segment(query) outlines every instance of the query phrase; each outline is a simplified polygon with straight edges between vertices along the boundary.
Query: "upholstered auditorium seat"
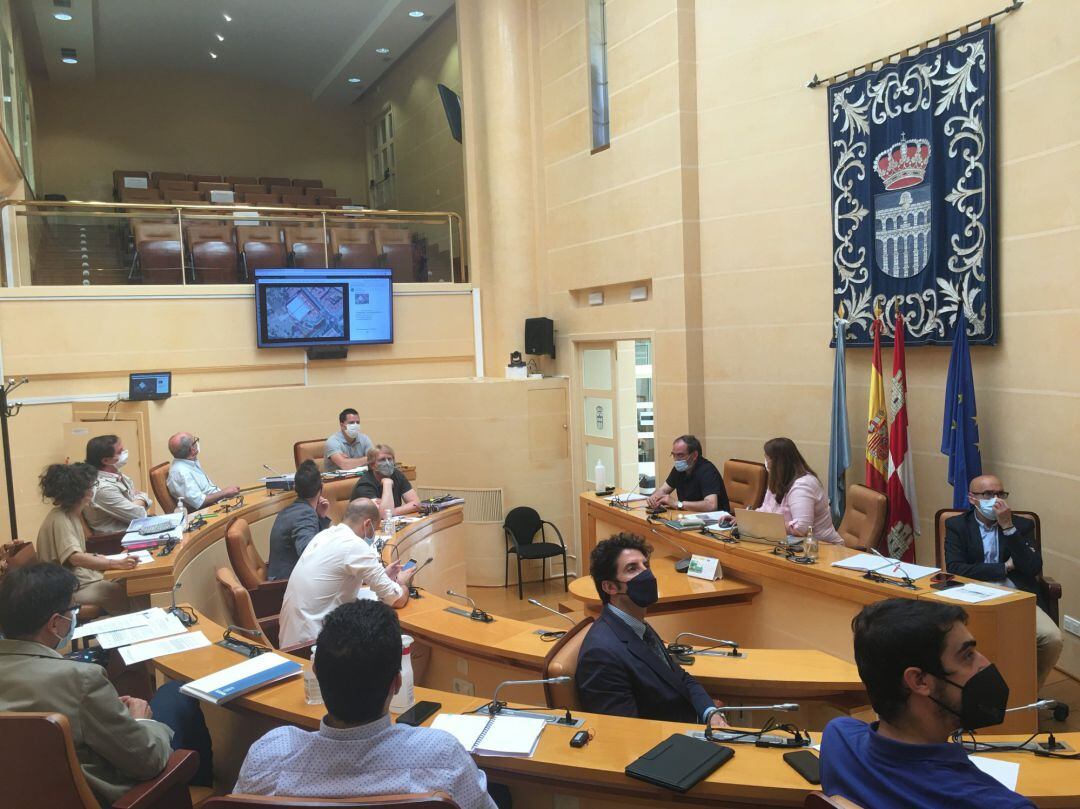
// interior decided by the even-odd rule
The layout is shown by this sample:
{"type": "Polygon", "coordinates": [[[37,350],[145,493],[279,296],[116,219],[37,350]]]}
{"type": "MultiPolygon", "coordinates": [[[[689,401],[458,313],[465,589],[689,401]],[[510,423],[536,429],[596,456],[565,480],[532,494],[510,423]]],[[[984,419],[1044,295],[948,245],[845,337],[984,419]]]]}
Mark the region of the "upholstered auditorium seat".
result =
{"type": "Polygon", "coordinates": [[[135,170],[113,170],[113,193],[114,199],[119,199],[120,192],[124,187],[124,179],[129,178],[142,179],[146,180],[149,186],[149,173],[145,171],[135,170]]]}
{"type": "Polygon", "coordinates": [[[160,181],[187,181],[187,174],[176,172],[159,172],[155,171],[150,174],[150,185],[153,187],[160,187],[160,181]]]}
{"type": "Polygon", "coordinates": [[[155,188],[142,189],[134,188],[121,188],[119,192],[121,202],[126,203],[135,203],[162,202],[161,192],[155,188]]]}
{"type": "Polygon", "coordinates": [[[219,191],[233,191],[232,185],[224,182],[216,182],[202,181],[197,184],[197,190],[207,195],[208,199],[210,191],[218,190],[219,191]]]}
{"type": "Polygon", "coordinates": [[[172,191],[166,198],[169,203],[199,203],[205,201],[204,194],[199,191],[172,191]]]}
{"type": "Polygon", "coordinates": [[[291,186],[291,181],[289,178],[277,177],[265,177],[259,177],[258,182],[268,187],[273,186],[291,186]]]}
{"type": "Polygon", "coordinates": [[[164,196],[173,192],[180,191],[192,191],[196,190],[193,182],[186,180],[161,179],[158,184],[158,187],[164,196]]]}
{"type": "Polygon", "coordinates": [[[338,250],[335,256],[335,266],[343,268],[375,268],[379,266],[378,257],[373,243],[344,242],[338,245],[338,250]]]}
{"type": "Polygon", "coordinates": [[[258,178],[251,176],[240,176],[230,175],[224,177],[224,182],[228,183],[234,186],[239,185],[258,185],[259,183],[258,178]]]}
{"type": "Polygon", "coordinates": [[[265,194],[269,192],[266,186],[256,183],[236,183],[234,189],[238,198],[242,200],[246,194],[265,194]]]}
{"type": "Polygon", "coordinates": [[[275,226],[255,226],[236,229],[245,280],[253,280],[253,270],[265,268],[282,268],[287,266],[287,252],[282,239],[280,228],[275,226]]]}
{"type": "Polygon", "coordinates": [[[296,193],[300,193],[293,186],[286,184],[274,184],[269,186],[269,192],[282,195],[288,195],[296,193]]]}
{"type": "Polygon", "coordinates": [[[724,485],[732,508],[758,508],[764,500],[767,484],[767,471],[762,463],[737,459],[730,459],[724,463],[723,472],[724,485]]]}
{"type": "Polygon", "coordinates": [[[281,196],[277,194],[261,193],[249,193],[244,194],[243,203],[255,206],[273,206],[282,204],[281,196]]]}
{"type": "Polygon", "coordinates": [[[176,224],[160,223],[135,222],[131,225],[138,263],[143,283],[168,284],[181,283],[181,245],[179,228],[176,224]]]}
{"type": "Polygon", "coordinates": [[[318,197],[318,206],[324,208],[332,208],[336,209],[341,208],[346,205],[351,205],[352,201],[351,198],[333,196],[335,197],[318,197]]]}
{"type": "Polygon", "coordinates": [[[221,175],[199,174],[189,174],[188,179],[198,186],[198,184],[206,182],[209,183],[221,183],[222,179],[221,175]]]}
{"type": "Polygon", "coordinates": [[[845,510],[840,524],[837,530],[847,547],[860,550],[878,548],[884,531],[887,515],[887,500],[886,495],[862,485],[853,483],[848,486],[846,495],[845,510]]]}
{"type": "Polygon", "coordinates": [[[322,228],[305,226],[291,226],[284,228],[287,249],[290,257],[290,265],[299,268],[327,268],[327,252],[322,228]]]}
{"type": "Polygon", "coordinates": [[[240,280],[237,273],[238,265],[238,258],[236,245],[230,241],[216,240],[212,241],[197,241],[189,243],[194,281],[198,283],[236,283],[240,280]]]}
{"type": "Polygon", "coordinates": [[[318,188],[323,186],[323,181],[316,179],[292,179],[292,185],[307,188],[318,188]]]}
{"type": "Polygon", "coordinates": [[[318,199],[325,197],[337,196],[336,189],[319,187],[306,187],[302,190],[304,195],[318,199]]]}
{"type": "Polygon", "coordinates": [[[300,208],[312,208],[317,207],[317,201],[313,198],[305,196],[301,194],[286,194],[282,194],[282,203],[285,207],[300,208]]]}

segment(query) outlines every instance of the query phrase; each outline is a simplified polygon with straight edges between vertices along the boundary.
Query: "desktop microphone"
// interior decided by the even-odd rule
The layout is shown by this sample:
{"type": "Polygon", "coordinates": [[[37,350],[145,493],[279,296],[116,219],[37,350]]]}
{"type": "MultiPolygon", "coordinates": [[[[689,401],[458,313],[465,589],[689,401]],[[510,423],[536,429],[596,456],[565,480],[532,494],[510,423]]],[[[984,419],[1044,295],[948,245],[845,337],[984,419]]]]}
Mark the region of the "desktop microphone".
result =
{"type": "Polygon", "coordinates": [[[284,477],[284,473],[280,473],[279,471],[264,463],[261,467],[268,471],[273,475],[284,477]]]}
{"type": "Polygon", "coordinates": [[[175,616],[181,623],[184,627],[190,627],[196,622],[194,616],[179,607],[176,602],[176,591],[182,586],[182,582],[177,582],[173,587],[171,593],[171,605],[165,612],[175,616]]]}
{"type": "Polygon", "coordinates": [[[622,495],[616,494],[606,501],[612,507],[628,511],[630,510],[629,499],[633,494],[637,492],[641,485],[639,480],[637,484],[628,492],[622,495]]]}
{"type": "Polygon", "coordinates": [[[558,611],[543,604],[534,598],[530,598],[527,602],[533,605],[545,610],[567,621],[576,626],[576,621],[569,616],[558,611]]]}
{"type": "Polygon", "coordinates": [[[903,569],[901,561],[886,556],[882,554],[874,547],[870,547],[869,550],[872,554],[884,559],[893,564],[893,570],[899,573],[899,577],[909,586],[914,586],[914,582],[903,569]]]}
{"type": "Polygon", "coordinates": [[[751,711],[763,711],[768,710],[782,712],[795,712],[801,709],[799,703],[781,703],[783,704],[765,705],[739,706],[726,706],[717,708],[717,712],[724,713],[728,712],[751,711]]]}
{"type": "Polygon", "coordinates": [[[675,641],[667,645],[668,651],[683,662],[692,661],[691,655],[696,654],[692,646],[679,643],[680,639],[687,637],[692,637],[708,641],[720,646],[730,647],[731,652],[718,652],[717,655],[738,658],[744,658],[746,654],[739,651],[738,642],[706,636],[693,632],[682,632],[676,636],[675,641]]]}
{"type": "Polygon", "coordinates": [[[500,690],[505,686],[530,685],[557,684],[569,683],[574,679],[570,676],[559,676],[544,679],[504,681],[497,686],[494,692],[491,702],[479,710],[487,709],[487,713],[490,715],[500,714],[506,707],[506,703],[499,700],[498,697],[500,690]]]}
{"type": "Polygon", "coordinates": [[[459,594],[449,588],[446,592],[447,595],[466,601],[472,609],[471,613],[467,615],[470,619],[488,623],[492,622],[495,620],[484,611],[478,608],[474,600],[466,595],[459,594]]]}
{"type": "Polygon", "coordinates": [[[691,560],[691,554],[685,547],[650,527],[650,532],[659,538],[664,540],[676,547],[686,555],[684,559],[677,560],[674,566],[676,572],[686,573],[689,568],[691,560]]]}
{"type": "Polygon", "coordinates": [[[1053,699],[1043,699],[1027,705],[1006,709],[1005,713],[1021,711],[1049,709],[1057,706],[1058,701],[1053,699]]]}

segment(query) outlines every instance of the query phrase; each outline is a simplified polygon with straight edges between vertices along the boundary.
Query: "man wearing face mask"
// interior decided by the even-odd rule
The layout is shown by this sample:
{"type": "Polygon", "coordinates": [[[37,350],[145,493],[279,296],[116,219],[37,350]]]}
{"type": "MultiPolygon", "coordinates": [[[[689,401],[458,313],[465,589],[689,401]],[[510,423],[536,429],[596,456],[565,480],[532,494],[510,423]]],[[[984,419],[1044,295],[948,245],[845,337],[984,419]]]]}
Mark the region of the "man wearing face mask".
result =
{"type": "Polygon", "coordinates": [[[671,453],[674,465],[665,482],[656,488],[647,500],[648,507],[654,508],[662,506],[682,511],[707,512],[721,510],[730,512],[730,504],[721,474],[713,463],[702,456],[701,442],[694,435],[683,435],[673,442],[671,453]]]}
{"type": "Polygon", "coordinates": [[[664,643],[646,621],[646,610],[658,599],[657,581],[649,566],[650,546],[637,536],[621,533],[599,542],[590,555],[590,571],[604,608],[582,644],[575,677],[575,682],[583,709],[595,713],[690,723],[708,722],[719,728],[726,724],[705,689],[670,656],[664,643]]]}
{"type": "Polygon", "coordinates": [[[359,498],[349,503],[341,523],[316,534],[300,556],[289,578],[280,613],[279,646],[285,647],[316,640],[326,615],[340,605],[356,599],[361,587],[369,588],[382,603],[401,609],[409,601],[409,586],[417,568],[403,572],[400,560],[384,568],[372,545],[380,519],[378,508],[369,498],[359,498]]]}
{"type": "Polygon", "coordinates": [[[200,440],[189,433],[177,433],[170,437],[168,447],[174,459],[171,463],[166,483],[169,491],[178,502],[183,501],[188,510],[197,510],[236,496],[240,491],[239,486],[232,486],[222,489],[215,485],[207,476],[198,459],[201,450],[200,440]]]}
{"type": "Polygon", "coordinates": [[[1038,577],[1042,572],[1043,560],[1034,543],[1034,525],[1032,521],[1013,514],[1006,499],[1009,493],[1003,489],[1001,481],[995,475],[983,475],[973,479],[969,485],[968,500],[972,507],[969,511],[946,520],[945,557],[947,572],[1031,593],[1037,596],[1035,628],[1037,661],[1037,683],[1040,688],[1052,670],[1062,652],[1063,640],[1060,629],[1047,613],[1047,605],[1038,585],[1038,577]]]}
{"type": "Polygon", "coordinates": [[[368,450],[367,457],[368,467],[358,478],[351,495],[351,499],[365,497],[376,501],[381,513],[385,513],[388,508],[392,508],[395,516],[411,514],[420,511],[420,499],[403,473],[397,468],[394,450],[389,445],[379,444],[368,450]]]}
{"type": "Polygon", "coordinates": [[[345,408],[339,415],[340,430],[327,437],[324,451],[326,471],[351,470],[368,466],[367,454],[372,447],[372,443],[369,437],[361,432],[358,412],[351,408],[345,408]]]}
{"type": "Polygon", "coordinates": [[[1010,690],[995,666],[977,651],[975,641],[966,625],[967,613],[960,606],[912,599],[890,599],[866,606],[853,621],[855,661],[879,721],[869,724],[847,716],[830,721],[824,732],[820,751],[822,791],[874,809],[908,809],[912,807],[952,807],[956,809],[1033,809],[1033,804],[977,768],[962,746],[948,741],[955,730],[975,730],[1002,722],[1010,690]]]}
{"type": "Polygon", "coordinates": [[[91,529],[97,533],[110,533],[126,530],[131,521],[145,517],[152,510],[153,502],[148,494],[137,490],[131,478],[122,473],[121,469],[128,463],[128,452],[120,438],[115,435],[96,436],[88,441],[86,449],[86,463],[97,469],[97,485],[89,504],[82,513],[91,529]]]}
{"type": "Polygon", "coordinates": [[[103,805],[110,806],[137,783],[156,777],[166,765],[171,749],[194,749],[200,753],[200,767],[193,783],[212,785],[212,759],[210,740],[197,700],[179,694],[179,682],[160,687],[150,702],[117,694],[101,666],[65,659],[58,650],[65,650],[77,625],[78,607],[72,598],[78,582],[73,574],[56,564],[38,563],[13,570],[0,583],[0,657],[0,711],[35,712],[59,712],[70,721],[75,753],[88,784],[103,805]]]}

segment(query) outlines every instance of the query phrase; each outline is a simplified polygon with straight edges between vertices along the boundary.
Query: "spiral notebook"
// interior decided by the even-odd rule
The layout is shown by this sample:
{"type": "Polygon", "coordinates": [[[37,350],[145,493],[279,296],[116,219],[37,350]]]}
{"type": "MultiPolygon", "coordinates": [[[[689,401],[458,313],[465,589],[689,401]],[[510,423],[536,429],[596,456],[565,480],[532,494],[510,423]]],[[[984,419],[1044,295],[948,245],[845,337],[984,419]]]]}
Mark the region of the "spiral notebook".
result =
{"type": "Polygon", "coordinates": [[[455,714],[439,714],[430,727],[448,732],[456,738],[468,752],[491,756],[514,757],[532,757],[546,722],[542,719],[522,717],[455,714]]]}

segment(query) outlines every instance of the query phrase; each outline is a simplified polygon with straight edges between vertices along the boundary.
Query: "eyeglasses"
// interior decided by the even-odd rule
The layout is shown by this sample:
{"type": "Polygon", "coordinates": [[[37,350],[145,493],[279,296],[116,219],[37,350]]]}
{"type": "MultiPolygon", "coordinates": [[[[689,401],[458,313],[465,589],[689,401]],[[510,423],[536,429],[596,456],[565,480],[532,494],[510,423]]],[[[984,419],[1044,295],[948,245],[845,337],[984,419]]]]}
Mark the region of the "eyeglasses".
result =
{"type": "Polygon", "coordinates": [[[994,497],[1007,500],[1010,494],[1008,491],[984,491],[982,492],[970,492],[970,495],[981,498],[987,498],[994,497]]]}
{"type": "Polygon", "coordinates": [[[68,607],[64,610],[58,613],[57,614],[63,617],[68,618],[78,615],[81,609],[81,605],[75,604],[68,607]]]}

